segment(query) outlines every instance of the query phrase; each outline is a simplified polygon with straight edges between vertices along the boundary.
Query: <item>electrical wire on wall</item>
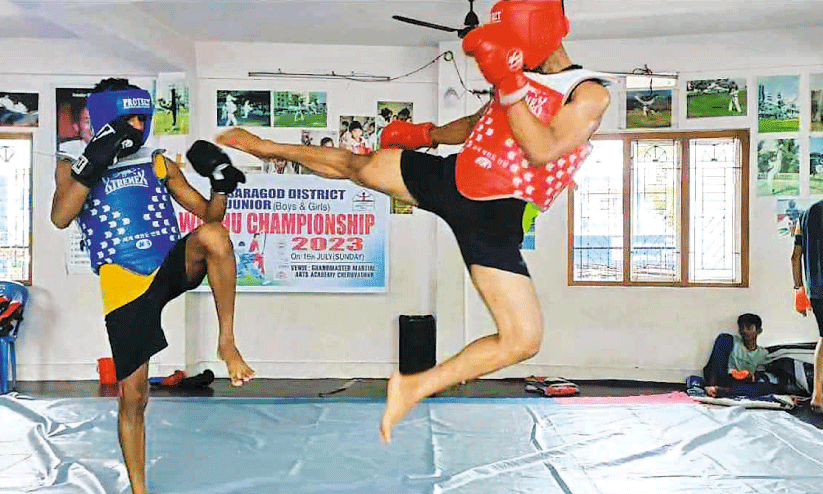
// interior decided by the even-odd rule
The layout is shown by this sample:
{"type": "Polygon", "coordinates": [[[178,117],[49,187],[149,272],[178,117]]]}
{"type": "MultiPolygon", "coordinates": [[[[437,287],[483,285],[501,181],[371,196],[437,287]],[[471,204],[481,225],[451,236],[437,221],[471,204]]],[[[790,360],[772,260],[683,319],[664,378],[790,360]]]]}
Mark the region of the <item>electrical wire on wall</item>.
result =
{"type": "Polygon", "coordinates": [[[257,71],[248,73],[248,77],[281,78],[300,78],[323,79],[330,80],[337,79],[348,80],[358,82],[391,82],[406,78],[427,68],[439,61],[441,59],[452,63],[461,85],[465,89],[464,93],[471,93],[480,98],[480,95],[487,94],[491,94],[491,90],[472,90],[467,87],[455,61],[454,53],[450,50],[447,50],[422,66],[414,70],[402,75],[392,77],[367,74],[360,74],[352,72],[351,74],[338,74],[333,71],[328,73],[306,73],[286,72],[279,69],[275,72],[257,71]]]}

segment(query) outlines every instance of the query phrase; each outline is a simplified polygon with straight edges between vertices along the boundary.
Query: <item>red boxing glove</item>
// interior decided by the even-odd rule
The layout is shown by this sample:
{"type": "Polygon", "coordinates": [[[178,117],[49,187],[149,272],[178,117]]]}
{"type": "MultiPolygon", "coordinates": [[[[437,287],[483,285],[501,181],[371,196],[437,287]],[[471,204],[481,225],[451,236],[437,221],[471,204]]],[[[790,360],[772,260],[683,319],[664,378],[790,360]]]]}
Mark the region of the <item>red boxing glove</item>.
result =
{"type": "Polygon", "coordinates": [[[430,122],[415,124],[400,120],[393,120],[383,129],[380,139],[382,148],[396,149],[413,150],[425,147],[433,147],[430,131],[435,125],[430,122]]]}
{"type": "Polygon", "coordinates": [[[803,286],[795,290],[795,310],[799,313],[806,315],[806,311],[811,310],[811,306],[810,301],[806,293],[805,286],[803,286]]]}
{"type": "Polygon", "coordinates": [[[732,377],[736,380],[749,380],[751,377],[751,373],[747,370],[743,370],[733,369],[731,372],[732,377]]]}
{"type": "Polygon", "coordinates": [[[462,44],[464,52],[475,59],[481,72],[487,81],[498,90],[500,103],[505,106],[509,106],[524,98],[528,91],[528,80],[523,73],[523,63],[524,57],[522,48],[514,45],[511,40],[516,38],[510,33],[509,29],[500,24],[486,24],[472,30],[465,37],[462,44]]]}

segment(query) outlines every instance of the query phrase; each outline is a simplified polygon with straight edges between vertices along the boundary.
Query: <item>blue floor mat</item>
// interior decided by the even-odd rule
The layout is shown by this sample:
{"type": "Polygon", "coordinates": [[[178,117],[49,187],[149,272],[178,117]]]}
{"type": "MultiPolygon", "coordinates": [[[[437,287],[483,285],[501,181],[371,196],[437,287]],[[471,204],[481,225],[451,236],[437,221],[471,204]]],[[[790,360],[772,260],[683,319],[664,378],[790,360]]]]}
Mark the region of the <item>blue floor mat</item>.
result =
{"type": "MultiPolygon", "coordinates": [[[[151,493],[251,494],[262,493],[548,493],[581,494],[626,493],[823,493],[823,432],[780,411],[715,408],[697,404],[641,405],[559,405],[548,399],[434,399],[423,402],[395,430],[392,445],[381,444],[377,429],[384,403],[367,399],[288,399],[152,398],[147,415],[147,475],[151,493]]],[[[128,492],[128,482],[116,437],[117,406],[114,398],[42,399],[0,396],[0,493],[35,493],[86,494],[128,492]]]]}

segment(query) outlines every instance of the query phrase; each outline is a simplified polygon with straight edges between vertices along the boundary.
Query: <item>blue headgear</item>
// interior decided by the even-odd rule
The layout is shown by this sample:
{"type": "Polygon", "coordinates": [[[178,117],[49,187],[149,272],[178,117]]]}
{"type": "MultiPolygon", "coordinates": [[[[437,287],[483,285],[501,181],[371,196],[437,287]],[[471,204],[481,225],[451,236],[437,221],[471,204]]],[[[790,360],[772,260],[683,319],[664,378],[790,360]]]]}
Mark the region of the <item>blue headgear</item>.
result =
{"type": "Polygon", "coordinates": [[[117,118],[126,115],[145,115],[146,119],[143,131],[143,144],[148,138],[151,131],[151,122],[154,107],[149,93],[142,89],[126,89],[128,90],[108,91],[96,93],[90,93],[87,98],[87,107],[90,116],[92,129],[95,134],[103,127],[117,118]]]}

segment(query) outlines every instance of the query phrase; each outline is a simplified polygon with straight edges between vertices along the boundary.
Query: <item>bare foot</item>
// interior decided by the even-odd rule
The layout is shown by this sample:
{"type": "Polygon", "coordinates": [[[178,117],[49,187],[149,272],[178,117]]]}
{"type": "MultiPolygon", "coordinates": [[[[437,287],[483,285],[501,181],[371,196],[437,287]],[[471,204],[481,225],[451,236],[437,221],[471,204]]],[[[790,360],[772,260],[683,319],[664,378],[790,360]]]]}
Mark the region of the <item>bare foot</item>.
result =
{"type": "Polygon", "coordinates": [[[387,400],[380,426],[380,432],[381,438],[384,443],[390,443],[392,429],[406,414],[414,408],[421,398],[416,397],[414,390],[412,378],[395,372],[389,380],[387,387],[387,400]]]}
{"type": "Polygon", "coordinates": [[[810,404],[811,411],[817,413],[823,413],[823,396],[812,396],[810,404]]]}
{"type": "Polygon", "coordinates": [[[254,376],[254,372],[245,362],[237,348],[233,343],[227,344],[218,344],[218,355],[226,364],[230,380],[233,386],[241,386],[250,380],[254,376]]]}
{"type": "Polygon", "coordinates": [[[216,136],[215,141],[219,144],[226,146],[235,148],[246,152],[250,152],[256,142],[260,140],[260,138],[253,134],[242,128],[232,128],[225,131],[216,136]]]}

